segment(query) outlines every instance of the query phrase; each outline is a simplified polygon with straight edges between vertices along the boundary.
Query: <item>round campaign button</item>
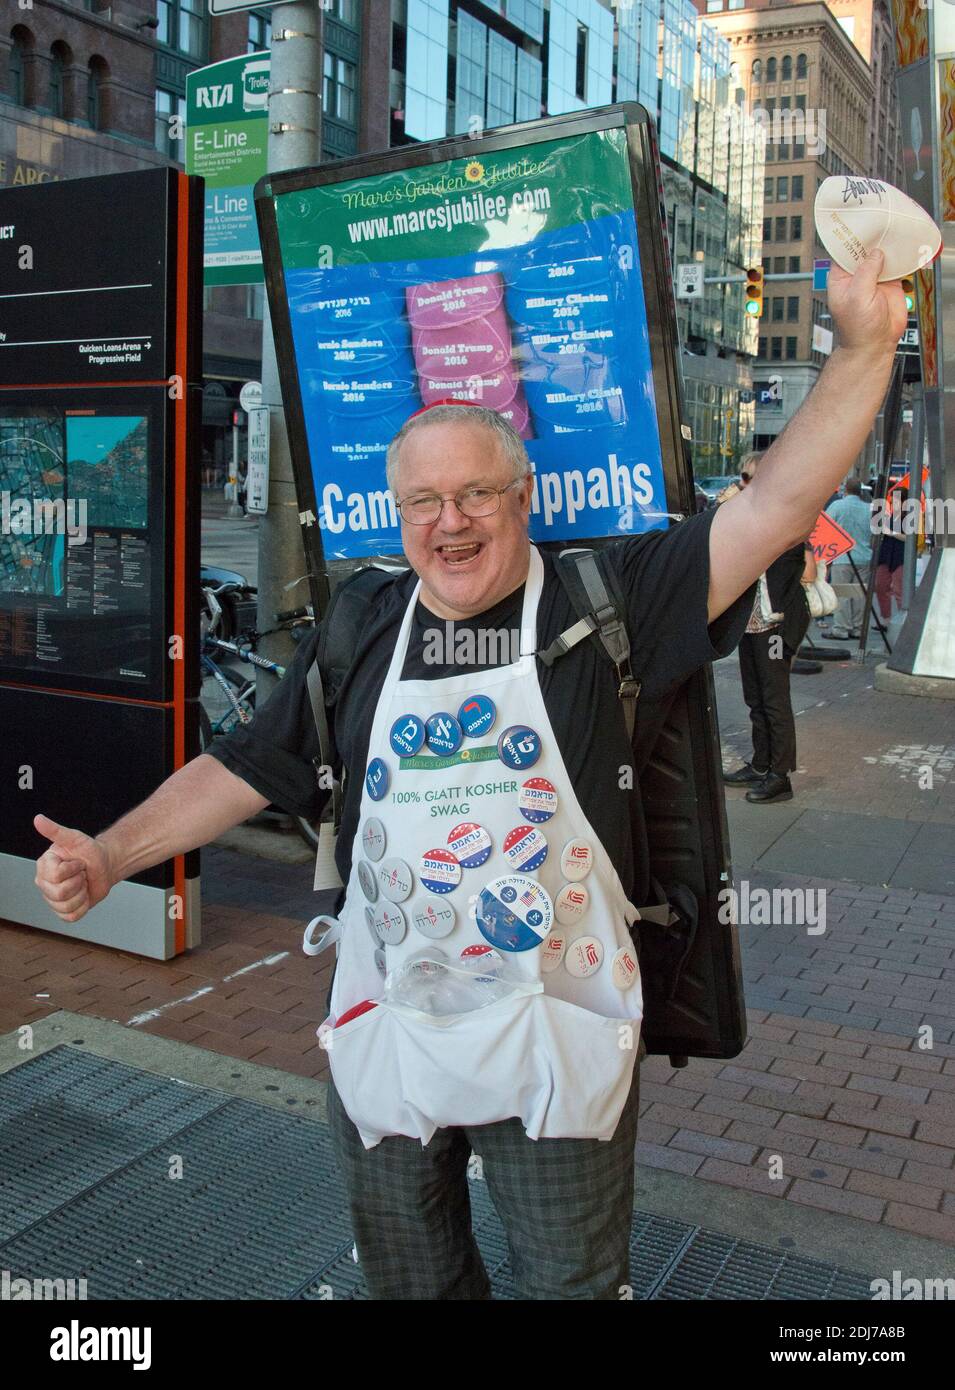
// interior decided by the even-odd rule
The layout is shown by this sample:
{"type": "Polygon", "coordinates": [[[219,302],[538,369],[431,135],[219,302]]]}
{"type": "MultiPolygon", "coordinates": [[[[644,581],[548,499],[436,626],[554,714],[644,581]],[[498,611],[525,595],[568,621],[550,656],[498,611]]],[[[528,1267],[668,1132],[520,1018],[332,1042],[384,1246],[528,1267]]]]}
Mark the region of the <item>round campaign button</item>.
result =
{"type": "Polygon", "coordinates": [[[583,917],[589,905],[589,894],[587,888],[581,884],[575,883],[569,883],[564,885],[556,896],[554,906],[556,919],[561,925],[566,926],[574,925],[583,917]]]}
{"type": "Polygon", "coordinates": [[[478,694],[469,697],[461,705],[458,712],[458,718],[464,734],[470,738],[478,738],[489,732],[496,719],[496,706],[489,697],[478,694]]]}
{"type": "Polygon", "coordinates": [[[446,712],[439,712],[430,716],[426,723],[426,731],[428,747],[434,754],[442,756],[450,756],[458,751],[463,741],[463,732],[461,724],[454,716],[446,712]]]}
{"type": "Polygon", "coordinates": [[[382,895],[391,902],[398,903],[405,901],[410,895],[413,887],[413,878],[411,870],[406,862],[397,858],[389,858],[378,864],[378,882],[382,895]]]}
{"type": "Polygon", "coordinates": [[[460,884],[462,873],[461,866],[456,857],[451,851],[440,847],[428,850],[421,857],[418,870],[421,884],[431,892],[443,894],[450,893],[460,884]]]}
{"type": "Polygon", "coordinates": [[[627,990],[639,979],[639,971],[635,951],[631,946],[625,946],[616,952],[612,960],[611,969],[613,983],[622,990],[627,990]]]}
{"type": "Polygon", "coordinates": [[[587,935],[576,938],[567,946],[564,962],[567,972],[576,978],[585,978],[596,972],[602,964],[604,951],[601,942],[594,936],[587,935]]]}
{"type": "Polygon", "coordinates": [[[499,758],[504,765],[513,770],[522,770],[531,766],[539,759],[541,752],[541,741],[539,735],[530,727],[522,725],[513,725],[505,729],[499,737],[497,743],[499,758]]]}
{"type": "Polygon", "coordinates": [[[548,850],[547,842],[541,831],[530,825],[522,825],[507,832],[503,842],[502,851],[509,866],[513,871],[529,872],[538,868],[546,858],[548,850]]]}
{"type": "Polygon", "coordinates": [[[400,757],[410,757],[419,752],[425,741],[426,733],[424,723],[414,714],[406,714],[399,717],[392,726],[390,733],[390,742],[392,750],[400,757]]]}
{"type": "Polygon", "coordinates": [[[464,948],[461,953],[461,962],[466,969],[483,979],[499,979],[504,972],[504,961],[500,954],[490,945],[482,944],[476,944],[464,948]]]}
{"type": "Polygon", "coordinates": [[[357,872],[358,882],[365,897],[373,904],[378,898],[379,890],[374,868],[367,861],[361,860],[358,865],[357,872]]]}
{"type": "Polygon", "coordinates": [[[475,868],[484,864],[490,856],[492,847],[490,836],[485,828],[475,823],[465,822],[453,827],[448,836],[448,846],[463,868],[475,868]]]}
{"type": "Polygon", "coordinates": [[[481,892],[476,909],[476,921],[481,933],[493,946],[510,951],[522,951],[538,947],[553,923],[553,909],[550,897],[537,881],[522,875],[507,875],[491,881],[481,892]]]}
{"type": "Polygon", "coordinates": [[[367,858],[376,863],[381,859],[384,852],[386,841],[385,831],[381,820],[376,817],[371,817],[365,822],[362,833],[362,847],[367,858]]]}
{"type": "Polygon", "coordinates": [[[364,909],[364,915],[365,921],[371,935],[377,946],[381,944],[381,940],[376,925],[376,914],[373,906],[367,905],[364,909]]]}
{"type": "Polygon", "coordinates": [[[575,839],[568,842],[563,849],[560,863],[561,871],[566,879],[576,882],[585,878],[593,867],[594,857],[593,851],[589,843],[580,839],[575,839]]]}
{"type": "Polygon", "coordinates": [[[376,933],[382,943],[389,945],[398,945],[404,938],[407,931],[407,923],[402,909],[394,903],[380,902],[375,910],[375,927],[376,933]]]}
{"type": "Polygon", "coordinates": [[[525,781],[519,793],[518,804],[521,815],[527,820],[534,823],[542,823],[547,821],[556,813],[558,801],[556,789],[548,779],[534,777],[525,781]]]}
{"type": "Polygon", "coordinates": [[[366,788],[370,797],[373,801],[381,801],[387,793],[390,780],[390,775],[387,765],[379,758],[375,758],[368,765],[366,773],[366,788]]]}
{"type": "Polygon", "coordinates": [[[456,911],[450,903],[435,905],[429,903],[412,908],[412,918],[415,928],[428,938],[439,939],[449,935],[454,929],[456,922],[456,911]]]}
{"type": "Polygon", "coordinates": [[[387,974],[386,952],[380,945],[374,952],[374,963],[377,969],[383,977],[387,974]]]}
{"type": "Polygon", "coordinates": [[[567,934],[563,929],[555,927],[549,932],[542,945],[540,963],[542,973],[549,973],[558,967],[564,956],[567,940],[567,934]]]}

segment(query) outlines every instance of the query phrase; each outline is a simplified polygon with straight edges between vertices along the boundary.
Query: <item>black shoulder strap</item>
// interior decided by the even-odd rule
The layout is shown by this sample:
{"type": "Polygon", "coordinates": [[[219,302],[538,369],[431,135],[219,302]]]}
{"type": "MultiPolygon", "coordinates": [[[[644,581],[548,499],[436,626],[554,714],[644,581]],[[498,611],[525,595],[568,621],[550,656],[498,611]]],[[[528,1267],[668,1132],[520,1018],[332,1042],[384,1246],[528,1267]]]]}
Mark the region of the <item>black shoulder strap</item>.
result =
{"type": "Polygon", "coordinates": [[[616,669],[618,680],[618,696],[622,702],[628,735],[632,739],[635,724],[636,702],[642,685],[633,675],[630,658],[630,644],[621,600],[613,594],[596,552],[588,549],[565,549],[556,556],[556,568],[578,616],[578,621],[559,635],[545,651],[537,654],[548,667],[589,635],[595,635],[616,669]]]}
{"type": "MultiPolygon", "coordinates": [[[[337,587],[323,621],[323,630],[317,653],[307,673],[306,683],[319,745],[319,756],[314,760],[317,775],[322,776],[324,769],[334,770],[338,757],[327,716],[326,705],[336,698],[345,673],[350,665],[360,636],[375,598],[385,586],[393,582],[400,569],[372,565],[362,568],[337,587]],[[326,672],[327,680],[323,680],[322,669],[326,672]]],[[[337,833],[341,820],[342,798],[341,781],[332,773],[333,824],[337,833]]]]}

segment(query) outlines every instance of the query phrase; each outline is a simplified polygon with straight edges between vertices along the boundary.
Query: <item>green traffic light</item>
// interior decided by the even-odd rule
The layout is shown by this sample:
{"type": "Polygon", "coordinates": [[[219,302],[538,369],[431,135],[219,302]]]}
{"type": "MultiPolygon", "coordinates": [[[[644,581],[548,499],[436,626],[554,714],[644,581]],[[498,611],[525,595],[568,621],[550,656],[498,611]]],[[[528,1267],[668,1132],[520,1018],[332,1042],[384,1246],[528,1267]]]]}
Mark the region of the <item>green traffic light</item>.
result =
{"type": "Polygon", "coordinates": [[[745,309],[746,313],[754,316],[758,316],[760,306],[758,301],[750,299],[746,302],[745,309]]]}
{"type": "Polygon", "coordinates": [[[914,297],[910,295],[906,295],[906,301],[907,309],[910,314],[914,311],[915,304],[914,297]]]}

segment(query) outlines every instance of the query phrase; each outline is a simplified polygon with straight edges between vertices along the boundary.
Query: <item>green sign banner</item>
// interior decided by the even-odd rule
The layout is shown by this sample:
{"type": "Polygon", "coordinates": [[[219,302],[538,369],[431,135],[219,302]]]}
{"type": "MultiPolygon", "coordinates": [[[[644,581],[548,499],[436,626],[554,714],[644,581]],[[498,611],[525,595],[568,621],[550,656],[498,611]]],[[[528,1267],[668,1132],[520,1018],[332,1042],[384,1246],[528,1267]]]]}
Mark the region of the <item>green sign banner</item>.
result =
{"type": "Polygon", "coordinates": [[[206,285],[262,283],[264,278],[252,189],[267,167],[267,110],[271,55],[259,52],[219,62],[187,74],[186,173],[205,178],[204,281],[206,285]]]}

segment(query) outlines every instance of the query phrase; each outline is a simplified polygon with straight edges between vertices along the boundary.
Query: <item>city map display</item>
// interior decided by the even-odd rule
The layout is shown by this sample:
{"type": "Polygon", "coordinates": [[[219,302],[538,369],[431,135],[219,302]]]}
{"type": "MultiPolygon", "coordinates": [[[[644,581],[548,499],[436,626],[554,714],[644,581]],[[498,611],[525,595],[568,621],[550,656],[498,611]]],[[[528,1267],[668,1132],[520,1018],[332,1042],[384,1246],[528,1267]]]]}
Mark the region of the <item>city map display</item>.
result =
{"type": "Polygon", "coordinates": [[[0,404],[0,667],[20,675],[31,670],[67,679],[86,677],[145,687],[152,678],[149,635],[152,594],[152,554],[147,531],[149,508],[150,417],[145,413],[116,414],[95,408],[0,404]]]}

